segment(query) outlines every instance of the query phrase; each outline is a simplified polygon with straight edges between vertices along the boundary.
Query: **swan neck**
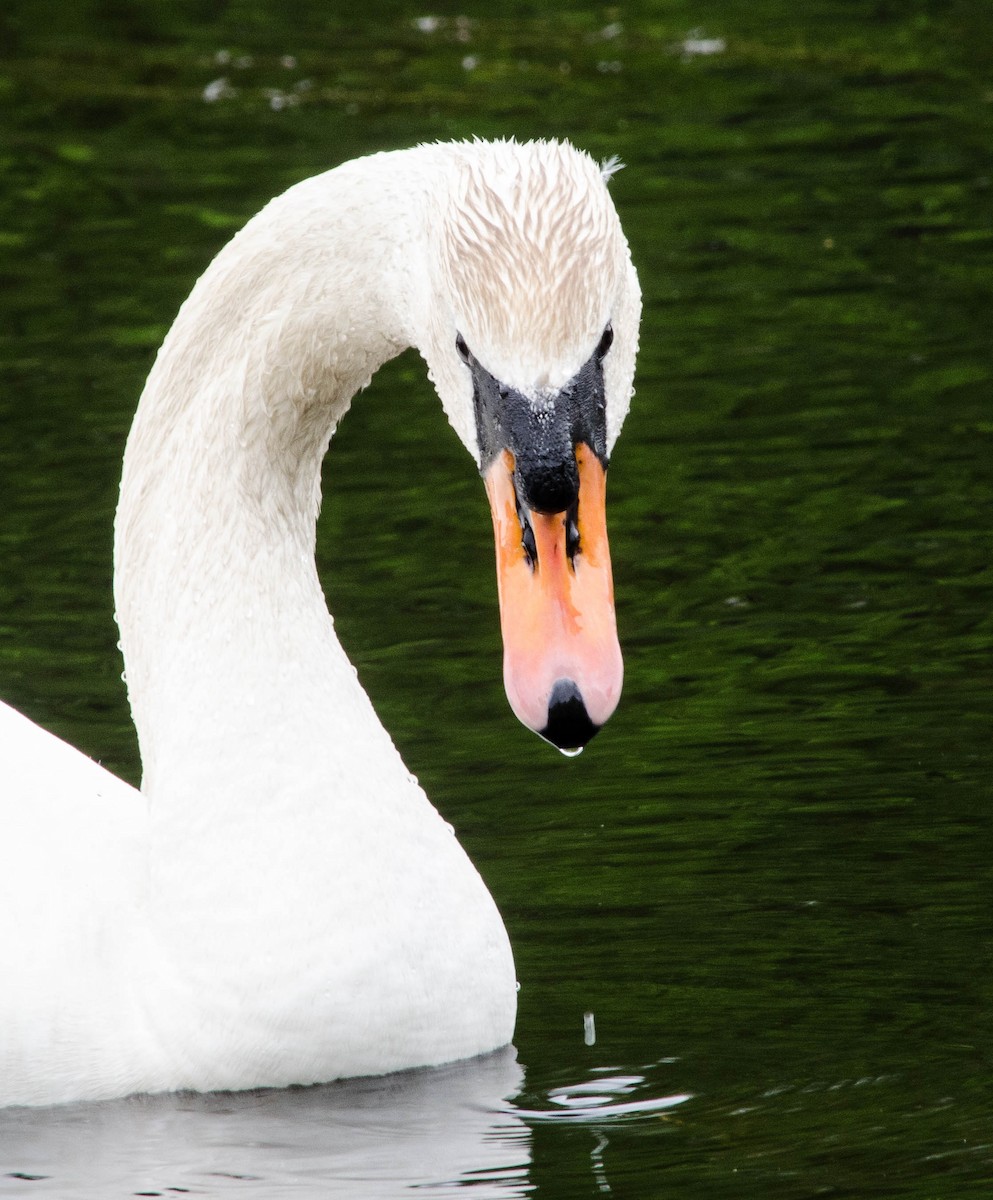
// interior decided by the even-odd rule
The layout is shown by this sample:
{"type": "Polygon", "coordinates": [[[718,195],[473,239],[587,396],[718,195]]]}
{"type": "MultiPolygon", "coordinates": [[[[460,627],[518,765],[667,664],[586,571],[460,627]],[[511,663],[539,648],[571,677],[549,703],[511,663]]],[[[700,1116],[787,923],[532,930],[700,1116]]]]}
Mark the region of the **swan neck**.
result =
{"type": "Polygon", "coordinates": [[[127,446],[116,526],[115,594],[128,689],[142,754],[145,790],[154,795],[200,797],[271,790],[271,780],[248,779],[233,757],[244,744],[271,746],[276,773],[292,780],[294,753],[312,774],[315,727],[324,746],[343,695],[361,706],[363,695],[334,635],[313,559],[322,459],[337,422],[380,364],[411,343],[401,302],[408,292],[405,276],[417,251],[416,203],[368,159],[360,188],[346,167],[299,185],[268,205],[216,258],[184,304],[148,379],[127,446]],[[392,231],[370,245],[369,226],[392,231]]]}

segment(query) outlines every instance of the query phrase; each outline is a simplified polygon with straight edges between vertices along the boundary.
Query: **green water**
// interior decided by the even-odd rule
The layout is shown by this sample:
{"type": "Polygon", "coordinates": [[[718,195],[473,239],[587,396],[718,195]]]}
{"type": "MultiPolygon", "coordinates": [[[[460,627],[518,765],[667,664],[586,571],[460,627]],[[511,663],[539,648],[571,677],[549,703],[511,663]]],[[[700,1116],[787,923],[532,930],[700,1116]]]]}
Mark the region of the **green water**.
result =
{"type": "MultiPolygon", "coordinates": [[[[636,399],[610,470],[610,526],[626,681],[622,709],[579,760],[565,761],[516,724],[503,698],[490,526],[481,486],[411,353],[385,368],[345,421],[327,462],[321,569],[339,632],[404,756],[481,868],[509,924],[522,985],[516,1043],[525,1074],[520,1110],[553,1110],[555,1089],[592,1079],[599,1068],[642,1079],[626,1098],[692,1097],[669,1110],[570,1124],[527,1117],[529,1161],[486,1196],[589,1197],[987,1197],[993,1189],[991,812],[993,475],[993,50],[986,2],[641,3],[595,8],[475,1],[463,6],[162,3],[13,1],[0,16],[0,695],[132,780],[139,774],[112,620],[110,530],[123,443],[145,372],[180,302],[213,253],[272,193],[355,154],[442,137],[558,135],[627,164],[612,186],[646,294],[636,399]],[[583,1012],[596,1014],[597,1043],[583,1044],[583,1012]]],[[[25,1183],[31,1161],[5,1161],[0,1116],[0,1192],[84,1195],[86,1174],[25,1183]]],[[[328,1195],[336,1166],[323,1179],[251,1189],[252,1195],[328,1195]]],[[[153,1190],[171,1184],[136,1150],[133,1175],[153,1190]]],[[[140,1111],[119,1141],[144,1146],[140,1111]]],[[[413,1175],[375,1193],[402,1196],[413,1175]]]]}

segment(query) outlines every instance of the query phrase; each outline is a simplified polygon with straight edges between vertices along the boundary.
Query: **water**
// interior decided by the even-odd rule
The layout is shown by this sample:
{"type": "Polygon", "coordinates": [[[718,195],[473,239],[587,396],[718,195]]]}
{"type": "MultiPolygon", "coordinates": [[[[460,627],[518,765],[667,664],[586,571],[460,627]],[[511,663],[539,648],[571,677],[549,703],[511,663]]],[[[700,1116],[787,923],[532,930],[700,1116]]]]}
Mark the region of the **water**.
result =
{"type": "Polygon", "coordinates": [[[139,769],[123,694],[110,595],[110,525],[124,436],[150,358],[193,279],[232,231],[278,189],[356,153],[438,137],[560,134],[628,164],[611,184],[647,293],[637,397],[610,471],[610,525],[626,682],[620,711],[579,761],[567,761],[517,726],[503,698],[490,529],[481,487],[411,354],[386,367],[343,424],[328,461],[320,561],[339,632],[406,760],[474,857],[507,918],[523,987],[513,1058],[385,1082],[238,1097],[156,1099],[0,1116],[0,1194],[17,1196],[256,1195],[268,1197],[446,1195],[563,1197],[987,1197],[991,1187],[991,630],[993,74],[985,4],[786,5],[634,4],[599,10],[468,4],[468,23],[409,6],[237,5],[214,17],[186,5],[67,6],[17,0],[0,19],[0,313],[0,694],[132,780],[139,769]]]}

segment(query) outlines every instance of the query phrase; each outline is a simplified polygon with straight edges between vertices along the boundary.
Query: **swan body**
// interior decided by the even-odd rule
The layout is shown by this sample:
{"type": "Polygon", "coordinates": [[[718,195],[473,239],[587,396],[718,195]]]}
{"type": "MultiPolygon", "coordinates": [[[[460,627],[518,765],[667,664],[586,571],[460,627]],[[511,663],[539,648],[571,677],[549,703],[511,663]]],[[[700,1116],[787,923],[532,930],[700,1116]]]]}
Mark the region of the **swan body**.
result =
{"type": "MultiPolygon", "coordinates": [[[[552,544],[565,525],[543,502],[558,488],[548,446],[529,458],[575,379],[588,380],[596,397],[597,479],[631,397],[640,300],[627,248],[599,169],[564,143],[471,143],[427,146],[360,159],[298,185],[265,207],[215,259],[182,307],[149,376],[127,445],[116,526],[115,595],[127,684],[144,767],[140,794],[6,706],[0,706],[5,785],[0,801],[6,863],[0,882],[0,1104],[41,1104],[179,1089],[214,1090],[300,1084],[435,1064],[485,1053],[511,1040],[517,985],[508,937],[485,884],[395,751],[335,636],[313,560],[321,463],[336,424],[379,365],[411,344],[419,349],[454,429],[486,474],[497,529],[516,529],[503,553],[522,577],[538,573],[524,534],[533,525],[543,574],[570,588],[596,556],[591,504],[577,482],[567,497],[580,531],[566,553],[552,544]],[[513,446],[493,443],[503,418],[485,415],[490,378],[524,413],[513,446]]],[[[541,714],[608,711],[620,686],[614,667],[571,670],[562,656],[552,661],[541,714]]]]}

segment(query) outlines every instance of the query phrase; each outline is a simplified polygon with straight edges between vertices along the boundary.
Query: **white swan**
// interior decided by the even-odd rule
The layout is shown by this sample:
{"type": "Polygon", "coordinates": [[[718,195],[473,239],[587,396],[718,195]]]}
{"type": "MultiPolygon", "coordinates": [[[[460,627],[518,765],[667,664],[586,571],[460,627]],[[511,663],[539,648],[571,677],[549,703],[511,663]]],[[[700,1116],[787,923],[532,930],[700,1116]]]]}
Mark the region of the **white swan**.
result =
{"type": "Polygon", "coordinates": [[[399,758],[335,637],[313,561],[321,461],[336,423],[379,365],[411,344],[421,351],[450,421],[484,473],[496,528],[507,689],[518,716],[564,749],[583,744],[614,707],[621,681],[603,516],[603,472],[630,398],[641,301],[635,272],[601,173],[588,157],[561,143],[432,145],[360,159],[293,187],[259,213],[213,262],[184,305],[153,367],[128,440],[116,527],[115,593],[129,693],[144,765],[141,794],[8,708],[0,709],[3,773],[0,907],[0,1104],[40,1104],[152,1091],[280,1086],[436,1064],[486,1052],[511,1040],[516,1006],[514,965],[503,924],[477,872],[399,758]]]}

